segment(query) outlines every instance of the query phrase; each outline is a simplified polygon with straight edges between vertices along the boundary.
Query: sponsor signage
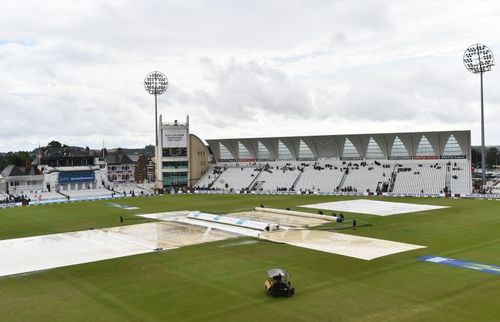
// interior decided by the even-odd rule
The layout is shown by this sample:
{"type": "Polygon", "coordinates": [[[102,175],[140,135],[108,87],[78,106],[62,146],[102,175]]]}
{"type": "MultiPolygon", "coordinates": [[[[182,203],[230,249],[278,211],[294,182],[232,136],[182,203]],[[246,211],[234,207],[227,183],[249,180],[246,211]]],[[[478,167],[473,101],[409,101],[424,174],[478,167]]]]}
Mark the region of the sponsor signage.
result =
{"type": "Polygon", "coordinates": [[[340,160],[344,161],[348,161],[363,160],[363,158],[361,157],[340,157],[340,160]]]}
{"type": "Polygon", "coordinates": [[[443,155],[439,158],[442,159],[466,159],[466,155],[453,155],[445,156],[447,155],[443,155]]]}
{"type": "Polygon", "coordinates": [[[414,156],[413,159],[416,160],[434,160],[438,159],[438,156],[414,156]]]}
{"type": "Polygon", "coordinates": [[[59,175],[59,184],[78,183],[91,182],[95,181],[95,173],[92,171],[75,171],[71,172],[60,172],[59,175]]]}
{"type": "Polygon", "coordinates": [[[413,158],[410,156],[391,156],[387,159],[392,160],[410,160],[413,158]]]}
{"type": "Polygon", "coordinates": [[[248,158],[241,158],[236,160],[239,162],[256,162],[256,159],[248,158]]]}
{"type": "Polygon", "coordinates": [[[186,129],[175,129],[167,128],[162,131],[163,133],[163,147],[166,148],[183,148],[187,147],[187,133],[186,129]]]}
{"type": "Polygon", "coordinates": [[[428,256],[424,256],[417,259],[417,260],[444,265],[453,266],[468,269],[484,272],[497,275],[500,275],[500,266],[471,262],[456,259],[437,256],[430,255],[428,256]]]}

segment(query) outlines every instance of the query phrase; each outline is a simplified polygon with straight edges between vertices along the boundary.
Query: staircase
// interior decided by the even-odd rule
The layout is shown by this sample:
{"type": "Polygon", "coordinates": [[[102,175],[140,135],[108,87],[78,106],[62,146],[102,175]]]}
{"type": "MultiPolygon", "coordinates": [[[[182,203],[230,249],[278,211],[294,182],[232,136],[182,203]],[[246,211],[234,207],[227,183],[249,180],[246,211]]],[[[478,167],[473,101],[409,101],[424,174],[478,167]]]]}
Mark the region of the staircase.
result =
{"type": "Polygon", "coordinates": [[[59,191],[57,191],[57,193],[63,196],[67,199],[69,200],[70,198],[70,196],[63,193],[59,191]]]}
{"type": "Polygon", "coordinates": [[[342,188],[344,184],[348,174],[345,171],[343,175],[343,176],[339,184],[338,189],[337,191],[341,191],[342,188]]]}
{"type": "Polygon", "coordinates": [[[391,174],[390,183],[388,188],[388,192],[391,193],[393,192],[397,176],[397,166],[399,165],[395,164],[393,170],[391,174]]]}
{"type": "Polygon", "coordinates": [[[449,165],[446,166],[447,168],[445,180],[445,187],[449,188],[448,189],[448,192],[451,193],[451,166],[449,165]]]}
{"type": "Polygon", "coordinates": [[[219,174],[215,176],[214,180],[209,183],[209,186],[212,187],[213,185],[226,170],[226,168],[223,168],[223,169],[219,174]]]}
{"type": "Polygon", "coordinates": [[[258,182],[257,181],[257,180],[261,173],[262,173],[263,169],[263,167],[254,178],[250,184],[249,184],[247,188],[250,190],[252,190],[254,188],[253,185],[258,182]]]}
{"type": "Polygon", "coordinates": [[[299,174],[294,182],[290,188],[290,190],[295,190],[295,187],[298,182],[299,182],[301,177],[303,173],[302,171],[299,171],[299,174]]]}

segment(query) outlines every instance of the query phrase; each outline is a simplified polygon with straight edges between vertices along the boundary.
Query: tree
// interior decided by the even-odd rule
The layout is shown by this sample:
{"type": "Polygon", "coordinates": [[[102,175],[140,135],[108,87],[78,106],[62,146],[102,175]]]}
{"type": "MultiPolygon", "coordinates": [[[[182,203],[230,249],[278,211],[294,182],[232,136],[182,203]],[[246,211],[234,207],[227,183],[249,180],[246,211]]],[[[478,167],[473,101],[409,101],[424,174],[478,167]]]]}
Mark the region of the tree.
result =
{"type": "Polygon", "coordinates": [[[477,165],[479,167],[481,166],[481,162],[482,158],[481,155],[481,151],[480,147],[471,147],[471,159],[472,163],[477,165]]]}
{"type": "Polygon", "coordinates": [[[144,154],[147,156],[154,156],[155,154],[155,146],[153,145],[146,145],[144,149],[144,154]]]}
{"type": "Polygon", "coordinates": [[[18,166],[25,166],[26,164],[26,160],[30,158],[31,156],[32,155],[28,152],[24,151],[19,151],[21,152],[9,152],[2,157],[0,159],[0,171],[1,171],[6,167],[11,164],[18,166]]]}
{"type": "Polygon", "coordinates": [[[491,147],[486,150],[486,159],[485,157],[486,163],[486,168],[493,168],[498,162],[498,158],[500,157],[500,153],[496,147],[491,147]]]}
{"type": "Polygon", "coordinates": [[[47,145],[47,147],[61,148],[62,146],[63,145],[59,142],[54,140],[50,142],[47,145]]]}

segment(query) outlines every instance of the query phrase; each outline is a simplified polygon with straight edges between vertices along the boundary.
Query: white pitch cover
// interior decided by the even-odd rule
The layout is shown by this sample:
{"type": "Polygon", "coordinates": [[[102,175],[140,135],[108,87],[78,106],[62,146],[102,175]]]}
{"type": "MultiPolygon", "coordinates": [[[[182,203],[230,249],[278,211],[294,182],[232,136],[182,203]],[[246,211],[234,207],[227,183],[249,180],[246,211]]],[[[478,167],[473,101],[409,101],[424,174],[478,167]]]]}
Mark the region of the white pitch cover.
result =
{"type": "Polygon", "coordinates": [[[271,226],[270,223],[233,217],[220,215],[216,215],[204,213],[197,211],[192,211],[188,216],[188,218],[195,219],[203,220],[211,222],[216,222],[231,225],[244,227],[264,231],[269,230],[274,227],[271,226]]]}

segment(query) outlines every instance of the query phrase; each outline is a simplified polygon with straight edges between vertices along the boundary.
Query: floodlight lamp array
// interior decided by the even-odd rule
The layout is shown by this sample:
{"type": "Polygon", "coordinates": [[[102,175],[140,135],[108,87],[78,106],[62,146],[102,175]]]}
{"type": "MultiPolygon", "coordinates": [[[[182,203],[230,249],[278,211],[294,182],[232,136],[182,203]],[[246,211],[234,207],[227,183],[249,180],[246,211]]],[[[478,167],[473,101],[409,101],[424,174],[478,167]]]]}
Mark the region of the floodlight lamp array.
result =
{"type": "Polygon", "coordinates": [[[478,73],[483,72],[490,71],[494,65],[494,59],[493,55],[491,51],[487,46],[480,44],[475,44],[467,48],[464,54],[463,59],[465,67],[472,73],[478,73]]]}
{"type": "Polygon", "coordinates": [[[155,95],[160,95],[164,93],[167,89],[168,87],[168,80],[166,76],[162,73],[158,71],[153,71],[147,75],[144,81],[144,85],[146,90],[149,94],[155,95]]]}

